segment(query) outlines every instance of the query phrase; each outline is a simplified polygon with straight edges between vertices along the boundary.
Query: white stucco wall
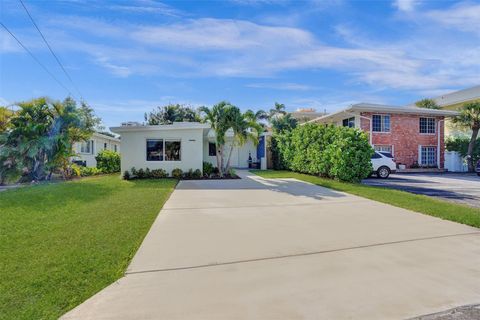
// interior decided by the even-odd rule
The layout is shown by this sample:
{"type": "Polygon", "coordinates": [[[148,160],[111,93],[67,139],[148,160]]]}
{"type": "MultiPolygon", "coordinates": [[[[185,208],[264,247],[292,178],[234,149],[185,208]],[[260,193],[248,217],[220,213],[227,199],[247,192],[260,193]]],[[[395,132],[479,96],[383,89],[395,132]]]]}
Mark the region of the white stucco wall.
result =
{"type": "Polygon", "coordinates": [[[81,148],[80,147],[81,143],[75,143],[73,149],[77,156],[73,157],[73,161],[74,160],[86,161],[86,167],[96,167],[96,161],[95,157],[97,156],[99,152],[105,149],[105,143],[107,144],[106,149],[108,150],[115,151],[115,144],[117,147],[116,151],[120,153],[120,141],[117,139],[113,139],[109,137],[95,133],[89,140],[93,140],[93,153],[80,153],[81,148]]]}
{"type": "MultiPolygon", "coordinates": [[[[250,140],[242,146],[238,147],[234,147],[231,158],[231,166],[235,168],[248,168],[248,157],[250,152],[253,161],[256,161],[256,147],[254,143],[250,140]]],[[[205,138],[203,149],[203,155],[204,161],[212,163],[215,167],[217,166],[216,157],[214,156],[209,156],[209,145],[208,147],[209,142],[206,136],[205,138]]],[[[227,141],[227,144],[225,150],[227,154],[225,157],[225,162],[227,158],[231,143],[227,141]]]]}
{"type": "Polygon", "coordinates": [[[191,169],[195,170],[198,169],[202,170],[203,156],[203,128],[196,129],[162,130],[138,131],[121,132],[121,146],[122,150],[121,157],[121,168],[122,172],[129,170],[133,167],[137,169],[143,168],[155,169],[164,169],[170,174],[173,169],[178,168],[185,172],[191,169]],[[181,161],[147,161],[146,144],[147,139],[176,139],[181,140],[181,161]]]}

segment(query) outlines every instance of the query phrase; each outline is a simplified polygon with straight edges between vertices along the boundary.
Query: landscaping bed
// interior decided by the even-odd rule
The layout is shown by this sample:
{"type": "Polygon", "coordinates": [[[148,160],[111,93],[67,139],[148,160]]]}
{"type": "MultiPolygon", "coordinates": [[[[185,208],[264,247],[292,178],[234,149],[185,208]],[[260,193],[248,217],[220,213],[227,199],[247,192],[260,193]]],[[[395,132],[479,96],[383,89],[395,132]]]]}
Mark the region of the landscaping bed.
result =
{"type": "Polygon", "coordinates": [[[168,179],[133,181],[124,181],[116,175],[91,177],[69,182],[34,185],[0,192],[0,293],[0,319],[55,319],[121,277],[157,215],[177,183],[176,179],[168,179]]]}

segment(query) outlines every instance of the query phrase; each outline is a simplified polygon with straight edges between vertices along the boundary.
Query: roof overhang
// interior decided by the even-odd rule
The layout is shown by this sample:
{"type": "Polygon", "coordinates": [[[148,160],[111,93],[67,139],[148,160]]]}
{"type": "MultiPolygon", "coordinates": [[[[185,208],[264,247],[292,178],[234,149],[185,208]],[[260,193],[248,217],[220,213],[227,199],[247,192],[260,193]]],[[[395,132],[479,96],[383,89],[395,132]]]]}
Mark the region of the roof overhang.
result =
{"type": "Polygon", "coordinates": [[[111,131],[119,134],[129,132],[142,132],[161,131],[184,130],[190,130],[199,129],[203,130],[210,129],[210,124],[193,122],[183,122],[179,123],[175,123],[166,125],[136,125],[128,126],[130,125],[115,127],[110,127],[111,131]]]}
{"type": "Polygon", "coordinates": [[[378,113],[412,114],[430,116],[436,116],[453,117],[459,114],[459,112],[455,111],[436,109],[430,109],[407,106],[408,107],[381,105],[377,104],[359,103],[349,107],[333,113],[308,121],[307,123],[317,122],[324,123],[329,123],[338,121],[348,116],[353,116],[361,112],[378,113]]]}

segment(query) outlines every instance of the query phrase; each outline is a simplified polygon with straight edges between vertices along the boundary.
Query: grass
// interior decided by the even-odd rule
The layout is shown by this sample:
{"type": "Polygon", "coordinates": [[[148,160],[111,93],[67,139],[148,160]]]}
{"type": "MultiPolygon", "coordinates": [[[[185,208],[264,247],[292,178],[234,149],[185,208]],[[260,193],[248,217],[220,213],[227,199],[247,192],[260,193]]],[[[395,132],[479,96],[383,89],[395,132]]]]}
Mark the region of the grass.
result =
{"type": "Polygon", "coordinates": [[[125,181],[116,176],[93,177],[71,182],[50,184],[27,187],[0,192],[0,319],[55,319],[121,277],[161,208],[176,185],[176,180],[157,180],[125,181]]]}
{"type": "Polygon", "coordinates": [[[480,209],[441,200],[422,195],[418,195],[402,191],[379,187],[369,186],[360,184],[348,183],[333,180],[319,177],[287,171],[283,171],[267,170],[263,171],[259,170],[252,170],[250,171],[264,178],[293,178],[321,186],[348,193],[410,210],[444,219],[476,227],[480,227],[480,209]]]}

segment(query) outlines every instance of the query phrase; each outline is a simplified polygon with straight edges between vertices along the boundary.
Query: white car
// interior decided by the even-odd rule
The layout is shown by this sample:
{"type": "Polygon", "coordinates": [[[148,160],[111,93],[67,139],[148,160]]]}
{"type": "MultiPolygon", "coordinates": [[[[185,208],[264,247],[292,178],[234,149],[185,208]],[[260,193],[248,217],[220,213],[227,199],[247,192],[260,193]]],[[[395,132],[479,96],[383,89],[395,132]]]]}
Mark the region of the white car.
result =
{"type": "Polygon", "coordinates": [[[388,178],[391,173],[396,173],[396,164],[393,157],[391,153],[385,152],[379,152],[375,151],[374,155],[371,157],[371,161],[373,168],[373,173],[377,175],[377,177],[384,179],[388,178]]]}

